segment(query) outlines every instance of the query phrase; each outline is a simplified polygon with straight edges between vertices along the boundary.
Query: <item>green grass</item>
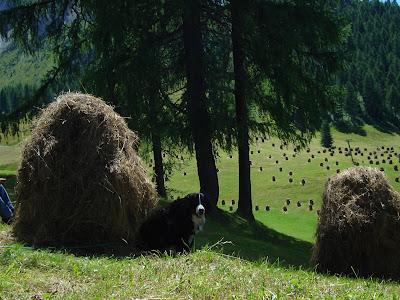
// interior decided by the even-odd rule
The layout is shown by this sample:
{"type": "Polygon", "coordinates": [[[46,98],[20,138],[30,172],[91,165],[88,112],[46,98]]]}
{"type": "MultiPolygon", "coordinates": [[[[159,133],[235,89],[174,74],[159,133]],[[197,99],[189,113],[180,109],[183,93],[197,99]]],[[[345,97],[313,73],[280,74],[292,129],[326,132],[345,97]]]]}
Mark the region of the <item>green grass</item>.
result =
{"type": "Polygon", "coordinates": [[[3,299],[127,299],[146,298],[169,299],[307,299],[315,298],[326,299],[397,299],[400,292],[400,286],[392,282],[367,279],[355,279],[333,276],[322,276],[310,270],[282,266],[277,263],[273,264],[264,260],[253,262],[222,254],[214,249],[204,248],[191,254],[174,257],[168,256],[142,256],[134,258],[92,257],[79,257],[66,253],[31,249],[14,244],[0,251],[0,294],[3,299]]]}
{"type": "MultiPolygon", "coordinates": [[[[254,211],[256,219],[260,221],[269,227],[287,235],[309,242],[313,242],[317,218],[317,211],[320,206],[321,197],[327,177],[336,174],[336,169],[344,169],[352,166],[351,157],[336,153],[334,157],[322,153],[323,149],[320,144],[318,135],[310,145],[310,153],[303,151],[293,158],[293,148],[279,149],[280,142],[274,139],[261,143],[256,143],[250,147],[254,154],[249,156],[252,161],[251,175],[252,183],[253,206],[259,205],[260,211],[254,211]],[[312,198],[315,203],[313,211],[309,212],[307,203],[312,198]],[[288,197],[291,201],[286,214],[282,210],[288,197]],[[293,183],[289,183],[289,171],[293,172],[293,183]],[[314,153],[315,157],[309,164],[306,160],[314,153]],[[265,212],[265,205],[270,205],[271,212],[265,212]],[[296,207],[297,200],[302,203],[301,209],[296,207]],[[300,183],[301,179],[305,179],[306,183],[303,187],[300,183]],[[284,160],[283,153],[287,154],[289,161],[284,160]],[[272,182],[272,176],[276,176],[276,181],[272,182]],[[320,167],[320,162],[324,162],[324,167],[320,167]],[[279,167],[283,167],[283,171],[279,173],[279,167]],[[259,171],[259,167],[263,167],[263,172],[259,171]],[[325,169],[328,164],[330,170],[325,169]],[[328,162],[323,161],[328,157],[328,162]],[[335,165],[338,160],[339,166],[335,165]],[[274,163],[278,160],[279,164],[274,163]]],[[[348,147],[346,140],[350,138],[352,148],[358,147],[362,149],[366,148],[370,151],[377,151],[381,162],[381,151],[376,150],[377,146],[394,147],[395,151],[400,153],[400,135],[383,133],[370,126],[366,126],[367,137],[353,134],[344,134],[334,130],[333,135],[336,147],[348,147]]],[[[232,158],[223,152],[217,162],[219,170],[220,200],[224,200],[228,203],[223,207],[219,201],[220,208],[228,211],[232,198],[237,202],[232,208],[236,209],[238,196],[238,185],[237,154],[232,152],[232,158]]],[[[181,163],[180,169],[174,172],[168,185],[176,196],[199,190],[195,163],[192,159],[181,163]],[[183,176],[184,171],[188,174],[183,176]]],[[[386,164],[380,163],[379,167],[384,167],[390,182],[400,192],[400,184],[395,182],[394,178],[400,176],[399,172],[393,171],[393,166],[400,163],[397,158],[393,157],[393,165],[389,165],[385,154],[386,164]]],[[[369,166],[365,153],[364,157],[354,156],[355,160],[361,164],[369,166]]]]}
{"type": "MultiPolygon", "coordinates": [[[[256,223],[250,224],[236,215],[227,212],[229,204],[222,206],[219,201],[220,210],[208,218],[205,230],[196,237],[196,252],[176,257],[166,256],[125,257],[95,256],[75,256],[67,251],[56,252],[45,249],[32,249],[11,241],[8,235],[10,226],[0,224],[0,299],[104,299],[167,298],[224,299],[228,298],[251,299],[303,299],[315,298],[348,299],[397,299],[400,294],[400,285],[394,282],[371,279],[358,279],[323,275],[315,273],[309,263],[317,217],[316,213],[327,177],[335,173],[336,167],[333,162],[338,161],[340,169],[351,166],[351,159],[343,155],[336,155],[332,158],[323,153],[317,137],[310,145],[311,153],[303,151],[293,159],[293,148],[279,150],[279,141],[273,140],[253,145],[252,187],[254,204],[260,205],[260,211],[255,211],[256,223]],[[287,213],[283,213],[282,208],[287,198],[292,199],[287,213]],[[318,166],[327,156],[331,170],[318,166]],[[313,211],[309,211],[306,202],[312,198],[316,204],[313,211]],[[292,185],[288,181],[288,171],[294,172],[292,185]],[[290,156],[288,161],[281,160],[284,151],[290,156]],[[312,153],[316,156],[310,164],[306,161],[312,153]],[[294,207],[297,200],[303,203],[301,208],[294,207]],[[305,187],[298,184],[303,177],[306,181],[305,187]],[[264,210],[265,205],[272,207],[270,213],[264,210]],[[276,183],[270,179],[273,175],[277,177],[276,183]],[[283,167],[283,173],[279,172],[278,167],[283,167]],[[280,161],[279,165],[274,164],[276,159],[280,161]],[[258,171],[261,165],[263,172],[258,171]]],[[[352,147],[368,148],[368,153],[381,146],[392,147],[399,153],[400,135],[379,132],[371,127],[366,127],[367,136],[347,135],[337,132],[332,133],[337,147],[346,147],[346,139],[352,139],[352,147]]],[[[233,153],[233,158],[222,152],[218,162],[221,198],[229,202],[233,199],[237,200],[237,155],[233,153]]],[[[199,189],[194,160],[186,159],[172,175],[167,185],[174,196],[182,195],[199,189]]],[[[12,198],[16,170],[19,160],[20,144],[9,146],[0,146],[0,176],[8,176],[7,186],[12,198]]],[[[399,174],[387,163],[383,165],[390,182],[400,191],[400,184],[393,181],[399,174]]],[[[355,159],[362,163],[360,156],[355,159]]],[[[399,162],[394,158],[395,165],[399,162]]]]}
{"type": "Polygon", "coordinates": [[[14,196],[14,188],[16,181],[16,172],[20,159],[20,144],[16,144],[11,146],[0,145],[0,177],[4,177],[8,179],[5,185],[7,190],[13,200],[14,196]]]}

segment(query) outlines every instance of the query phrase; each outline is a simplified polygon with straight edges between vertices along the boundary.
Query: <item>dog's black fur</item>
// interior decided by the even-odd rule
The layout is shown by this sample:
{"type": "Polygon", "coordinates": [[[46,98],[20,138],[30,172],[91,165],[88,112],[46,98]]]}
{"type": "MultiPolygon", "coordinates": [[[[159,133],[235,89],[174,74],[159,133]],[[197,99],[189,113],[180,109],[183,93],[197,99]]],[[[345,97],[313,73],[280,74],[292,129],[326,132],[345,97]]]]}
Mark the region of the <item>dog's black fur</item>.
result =
{"type": "Polygon", "coordinates": [[[205,220],[205,214],[210,207],[209,202],[202,193],[192,193],[165,206],[155,211],[142,225],[139,230],[139,236],[140,246],[144,251],[152,250],[165,251],[172,250],[178,252],[189,251],[193,245],[194,236],[201,228],[205,220]],[[204,210],[199,206],[199,196],[202,205],[204,210]],[[196,226],[195,222],[199,221],[201,226],[196,226]]]}

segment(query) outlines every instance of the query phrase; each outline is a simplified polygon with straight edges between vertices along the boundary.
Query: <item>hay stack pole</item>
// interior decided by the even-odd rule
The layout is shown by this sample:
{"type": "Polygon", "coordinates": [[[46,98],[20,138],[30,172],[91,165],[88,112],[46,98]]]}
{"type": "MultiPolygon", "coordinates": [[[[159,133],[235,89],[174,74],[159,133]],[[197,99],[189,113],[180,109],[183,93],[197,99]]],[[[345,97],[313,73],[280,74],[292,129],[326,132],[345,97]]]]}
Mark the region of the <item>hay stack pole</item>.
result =
{"type": "Polygon", "coordinates": [[[136,151],[137,135],[129,129],[123,118],[100,99],[90,95],[77,93],[67,93],[61,95],[43,111],[33,126],[32,134],[25,143],[22,152],[22,160],[18,173],[18,182],[16,188],[17,212],[14,227],[14,233],[18,240],[32,244],[57,246],[74,245],[89,245],[108,242],[117,243],[124,240],[134,244],[137,227],[156,204],[156,194],[136,151]]]}
{"type": "Polygon", "coordinates": [[[318,271],[361,276],[375,276],[393,278],[400,278],[400,257],[398,251],[400,247],[400,195],[389,184],[383,172],[377,169],[361,167],[352,167],[330,178],[327,183],[323,198],[316,235],[316,243],[313,249],[312,261],[318,271]]]}

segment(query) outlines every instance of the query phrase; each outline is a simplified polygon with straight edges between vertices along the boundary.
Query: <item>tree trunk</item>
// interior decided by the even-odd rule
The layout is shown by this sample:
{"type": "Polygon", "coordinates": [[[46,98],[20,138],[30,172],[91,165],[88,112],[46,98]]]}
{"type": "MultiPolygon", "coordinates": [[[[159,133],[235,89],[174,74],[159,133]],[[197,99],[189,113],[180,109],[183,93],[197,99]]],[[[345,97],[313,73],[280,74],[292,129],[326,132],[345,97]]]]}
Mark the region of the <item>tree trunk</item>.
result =
{"type": "Polygon", "coordinates": [[[154,162],[154,169],[156,182],[156,186],[157,192],[160,197],[166,197],[166,192],[164,176],[164,170],[162,154],[162,149],[160,131],[160,124],[159,119],[161,112],[161,95],[160,91],[161,87],[161,83],[156,74],[152,85],[148,87],[147,95],[149,96],[148,106],[149,118],[149,125],[152,142],[152,146],[154,162]]]}
{"type": "Polygon", "coordinates": [[[107,89],[108,97],[108,102],[113,106],[117,106],[118,102],[117,100],[117,96],[115,90],[116,83],[115,78],[115,73],[113,70],[109,71],[108,71],[106,75],[105,73],[107,89]]]}
{"type": "Polygon", "coordinates": [[[200,19],[200,4],[198,0],[184,0],[183,31],[184,44],[188,94],[187,101],[190,124],[194,141],[196,155],[198,175],[200,183],[200,191],[207,194],[212,204],[216,206],[219,194],[219,189],[218,180],[211,140],[210,123],[210,119],[207,110],[205,100],[206,100],[204,78],[203,55],[203,49],[200,19]]]}
{"type": "Polygon", "coordinates": [[[250,173],[249,144],[248,119],[248,108],[245,97],[246,93],[246,80],[245,57],[243,35],[243,16],[246,6],[241,0],[232,0],[231,3],[232,27],[232,36],[233,58],[234,67],[235,89],[234,88],[236,111],[236,116],[238,135],[239,172],[239,190],[238,213],[247,219],[254,220],[252,209],[251,182],[250,173]]]}
{"type": "Polygon", "coordinates": [[[152,135],[152,145],[154,161],[155,171],[156,186],[157,192],[160,197],[166,197],[166,193],[164,177],[164,170],[163,165],[162,152],[161,141],[159,136],[153,132],[152,135]]]}

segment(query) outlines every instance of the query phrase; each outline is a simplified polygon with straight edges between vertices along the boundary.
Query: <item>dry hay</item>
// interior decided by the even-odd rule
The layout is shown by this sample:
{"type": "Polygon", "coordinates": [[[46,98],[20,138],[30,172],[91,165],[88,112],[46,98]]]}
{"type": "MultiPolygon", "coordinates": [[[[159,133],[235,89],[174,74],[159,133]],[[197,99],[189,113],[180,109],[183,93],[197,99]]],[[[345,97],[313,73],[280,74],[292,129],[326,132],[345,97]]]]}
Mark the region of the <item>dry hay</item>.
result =
{"type": "Polygon", "coordinates": [[[54,246],[77,245],[92,245],[98,243],[113,243],[123,241],[134,242],[138,226],[156,204],[155,190],[148,178],[136,150],[138,139],[137,135],[129,130],[123,118],[101,100],[90,95],[75,93],[67,93],[61,95],[43,111],[35,123],[30,137],[23,147],[21,164],[18,173],[18,182],[16,188],[17,212],[13,230],[18,240],[36,245],[54,246]]]}
{"type": "Polygon", "coordinates": [[[0,231],[0,248],[4,243],[5,245],[15,242],[14,238],[11,232],[7,230],[5,231],[0,231]]]}
{"type": "Polygon", "coordinates": [[[400,245],[400,195],[389,184],[383,172],[373,168],[359,167],[352,167],[330,178],[327,183],[323,198],[316,235],[316,243],[313,249],[312,261],[318,271],[359,276],[373,276],[395,278],[399,278],[400,272],[400,256],[398,252],[400,245]]]}

